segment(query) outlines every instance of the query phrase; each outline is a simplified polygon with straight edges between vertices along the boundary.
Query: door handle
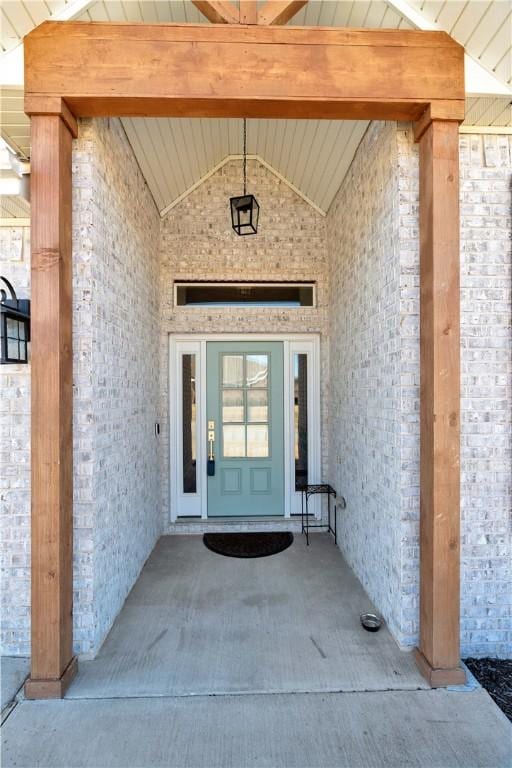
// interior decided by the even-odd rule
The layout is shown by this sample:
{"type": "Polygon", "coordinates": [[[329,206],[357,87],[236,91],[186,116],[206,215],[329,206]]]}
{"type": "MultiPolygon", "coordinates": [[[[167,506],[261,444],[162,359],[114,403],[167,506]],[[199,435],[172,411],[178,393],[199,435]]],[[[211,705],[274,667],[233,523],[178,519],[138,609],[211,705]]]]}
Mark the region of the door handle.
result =
{"type": "Polygon", "coordinates": [[[215,434],[213,426],[213,422],[209,422],[208,437],[208,448],[207,471],[207,476],[215,476],[215,459],[214,450],[215,434]]]}

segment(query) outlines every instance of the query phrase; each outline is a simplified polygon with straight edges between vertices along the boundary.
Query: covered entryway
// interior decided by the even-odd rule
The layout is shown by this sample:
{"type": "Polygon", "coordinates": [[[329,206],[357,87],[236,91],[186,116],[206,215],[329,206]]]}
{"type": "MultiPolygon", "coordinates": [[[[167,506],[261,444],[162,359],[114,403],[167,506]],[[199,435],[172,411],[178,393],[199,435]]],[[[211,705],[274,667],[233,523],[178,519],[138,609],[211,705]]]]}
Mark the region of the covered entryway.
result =
{"type": "Polygon", "coordinates": [[[67,698],[101,698],[204,695],[246,693],[282,693],[385,690],[412,690],[429,687],[415,666],[412,654],[400,650],[386,627],[376,634],[364,632],[359,621],[360,612],[373,609],[365,592],[344,561],[331,536],[324,534],[313,535],[307,548],[304,537],[296,533],[293,545],[283,552],[267,558],[243,559],[219,556],[206,549],[200,536],[165,536],[160,539],[96,659],[81,663],[79,674],[68,691],[67,698]]]}
{"type": "Polygon", "coordinates": [[[443,34],[402,31],[283,29],[253,25],[225,24],[221,27],[56,24],[48,23],[29,35],[26,41],[26,112],[32,116],[32,284],[33,300],[32,459],[32,671],[26,694],[31,697],[61,696],[74,674],[72,607],[72,540],[73,522],[72,419],[71,138],[77,135],[76,118],[91,116],[202,116],[414,120],[420,148],[421,202],[421,548],[421,620],[418,662],[432,685],[445,685],[465,678],[459,664],[459,494],[458,125],[464,114],[463,49],[443,34]]]}

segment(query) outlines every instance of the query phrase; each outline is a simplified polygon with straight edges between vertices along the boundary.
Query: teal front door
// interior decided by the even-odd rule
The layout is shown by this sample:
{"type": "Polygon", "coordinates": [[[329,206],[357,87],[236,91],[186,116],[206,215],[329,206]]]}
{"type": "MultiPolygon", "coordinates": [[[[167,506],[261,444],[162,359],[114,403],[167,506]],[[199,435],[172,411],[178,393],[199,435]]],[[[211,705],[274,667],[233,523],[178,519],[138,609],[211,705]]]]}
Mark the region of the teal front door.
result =
{"type": "Polygon", "coordinates": [[[280,516],[284,515],[284,489],[283,342],[231,341],[227,342],[207,342],[207,427],[208,453],[214,460],[210,465],[208,480],[208,517],[237,517],[280,516]]]}

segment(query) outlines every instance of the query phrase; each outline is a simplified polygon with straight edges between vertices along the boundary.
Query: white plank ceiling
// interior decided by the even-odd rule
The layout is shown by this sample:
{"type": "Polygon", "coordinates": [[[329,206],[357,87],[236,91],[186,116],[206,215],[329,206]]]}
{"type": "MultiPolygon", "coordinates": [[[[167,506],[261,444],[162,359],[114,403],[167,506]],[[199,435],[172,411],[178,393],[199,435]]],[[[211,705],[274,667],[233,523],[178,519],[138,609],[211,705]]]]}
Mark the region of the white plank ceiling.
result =
{"type": "MultiPolygon", "coordinates": [[[[126,132],[160,211],[164,211],[228,155],[239,155],[242,151],[242,122],[237,120],[189,119],[137,119],[123,119],[126,132]]],[[[248,122],[248,153],[259,156],[323,211],[327,211],[346,173],[367,126],[365,121],[253,120],[248,122]]],[[[449,0],[433,2],[409,0],[409,4],[431,21],[435,21],[466,47],[467,52],[504,82],[511,82],[512,0],[449,0]]],[[[310,0],[308,4],[290,23],[295,25],[344,26],[376,28],[413,28],[411,24],[385,0],[310,0]]],[[[84,21],[182,22],[208,23],[188,0],[92,0],[75,16],[84,21]]],[[[0,44],[5,51],[19,44],[21,37],[46,18],[56,18],[63,9],[70,11],[78,0],[2,0],[0,44]]],[[[2,92],[2,134],[23,156],[30,156],[28,120],[23,113],[23,91],[10,89],[2,92]]],[[[512,127],[512,109],[509,99],[468,99],[466,125],[473,126],[512,127]]]]}

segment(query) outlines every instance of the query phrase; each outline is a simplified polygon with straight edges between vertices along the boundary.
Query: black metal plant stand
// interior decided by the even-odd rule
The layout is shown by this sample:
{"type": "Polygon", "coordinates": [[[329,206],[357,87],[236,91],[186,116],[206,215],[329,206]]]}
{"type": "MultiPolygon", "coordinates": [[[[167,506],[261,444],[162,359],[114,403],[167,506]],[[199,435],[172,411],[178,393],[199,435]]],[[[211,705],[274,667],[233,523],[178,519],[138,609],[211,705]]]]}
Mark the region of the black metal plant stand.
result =
{"type": "Polygon", "coordinates": [[[309,547],[309,533],[310,529],[319,528],[323,528],[333,535],[337,545],[337,503],[339,503],[341,508],[345,508],[346,504],[345,500],[342,496],[334,505],[334,529],[331,524],[331,495],[336,501],[337,495],[335,490],[330,484],[322,483],[320,484],[310,484],[304,485],[301,489],[301,517],[302,533],[306,535],[306,542],[309,547]],[[310,497],[318,494],[326,494],[328,498],[328,519],[327,523],[321,523],[309,524],[309,513],[308,509],[310,497]]]}

